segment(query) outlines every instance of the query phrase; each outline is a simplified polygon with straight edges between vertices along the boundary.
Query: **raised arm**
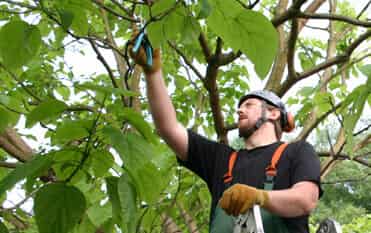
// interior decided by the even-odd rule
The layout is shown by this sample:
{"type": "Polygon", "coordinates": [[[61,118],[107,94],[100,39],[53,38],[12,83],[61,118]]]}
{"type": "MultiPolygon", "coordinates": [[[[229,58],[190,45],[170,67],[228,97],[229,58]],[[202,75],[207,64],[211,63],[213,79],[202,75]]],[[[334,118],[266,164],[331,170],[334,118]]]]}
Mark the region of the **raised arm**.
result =
{"type": "Polygon", "coordinates": [[[132,52],[130,47],[131,55],[135,62],[142,67],[145,75],[147,86],[147,94],[151,112],[152,114],[156,129],[160,135],[181,160],[187,160],[188,142],[188,134],[186,129],[177,121],[175,109],[169,97],[163,77],[161,65],[161,53],[159,49],[155,49],[153,52],[153,62],[152,66],[148,66],[145,51],[141,47],[137,53],[132,52]]]}

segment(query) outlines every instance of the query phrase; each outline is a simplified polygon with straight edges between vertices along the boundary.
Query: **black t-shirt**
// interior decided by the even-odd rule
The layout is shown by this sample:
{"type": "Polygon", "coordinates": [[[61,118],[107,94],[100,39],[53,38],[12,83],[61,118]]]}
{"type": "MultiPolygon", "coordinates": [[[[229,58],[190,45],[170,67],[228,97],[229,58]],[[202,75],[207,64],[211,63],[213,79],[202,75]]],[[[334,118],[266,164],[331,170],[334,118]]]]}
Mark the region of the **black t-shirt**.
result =
{"type": "MultiPolygon", "coordinates": [[[[206,183],[212,196],[211,217],[213,213],[218,201],[227,187],[224,183],[223,176],[228,170],[229,158],[234,149],[226,145],[209,140],[189,130],[188,133],[189,142],[188,147],[188,161],[184,161],[178,160],[180,164],[188,168],[202,178],[206,183]]],[[[312,146],[304,141],[290,143],[283,153],[277,165],[277,175],[274,182],[274,190],[288,189],[300,181],[310,181],[316,183],[319,187],[321,196],[322,192],[320,185],[320,162],[312,146]]],[[[246,184],[260,189],[264,189],[265,173],[265,168],[270,164],[273,153],[282,142],[277,142],[269,145],[255,148],[251,150],[243,150],[239,151],[233,170],[233,179],[232,183],[237,183],[246,184]]],[[[309,233],[308,224],[308,216],[301,216],[293,218],[282,218],[286,224],[291,233],[309,233]]]]}

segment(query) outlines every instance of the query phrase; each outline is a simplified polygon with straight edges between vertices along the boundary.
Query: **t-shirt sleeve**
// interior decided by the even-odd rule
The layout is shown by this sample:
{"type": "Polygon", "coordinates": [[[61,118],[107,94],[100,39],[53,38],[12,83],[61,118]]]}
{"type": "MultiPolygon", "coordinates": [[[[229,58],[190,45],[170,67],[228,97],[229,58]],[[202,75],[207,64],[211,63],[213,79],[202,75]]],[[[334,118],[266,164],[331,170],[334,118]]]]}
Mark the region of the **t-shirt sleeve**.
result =
{"type": "Polygon", "coordinates": [[[223,144],[212,141],[202,136],[195,133],[188,129],[188,157],[186,161],[178,160],[179,164],[189,169],[195,173],[203,179],[209,186],[212,185],[213,177],[215,177],[218,169],[219,165],[225,163],[228,158],[227,155],[233,150],[227,146],[223,144]]]}
{"type": "Polygon", "coordinates": [[[318,185],[319,189],[320,196],[322,196],[323,192],[320,181],[320,162],[318,156],[315,151],[312,145],[308,143],[303,141],[298,143],[293,161],[292,172],[292,183],[294,184],[303,181],[310,181],[315,183],[318,185]]]}

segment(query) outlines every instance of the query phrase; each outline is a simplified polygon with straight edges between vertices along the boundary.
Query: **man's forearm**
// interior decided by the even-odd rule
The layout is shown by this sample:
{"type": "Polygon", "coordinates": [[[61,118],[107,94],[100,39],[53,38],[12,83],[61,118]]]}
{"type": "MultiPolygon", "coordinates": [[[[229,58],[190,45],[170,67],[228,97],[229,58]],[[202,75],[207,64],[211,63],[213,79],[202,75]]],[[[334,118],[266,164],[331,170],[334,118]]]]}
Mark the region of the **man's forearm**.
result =
{"type": "Polygon", "coordinates": [[[178,123],[177,122],[175,110],[168,94],[166,86],[164,80],[162,76],[162,71],[160,68],[158,71],[146,75],[147,87],[147,94],[151,112],[154,120],[155,125],[160,134],[166,133],[173,126],[178,123]]]}
{"type": "Polygon", "coordinates": [[[276,214],[282,217],[296,217],[310,214],[311,211],[315,208],[318,198],[318,189],[317,185],[311,182],[304,182],[297,185],[290,189],[269,191],[268,193],[269,197],[269,202],[265,208],[271,212],[276,214]]]}
{"type": "Polygon", "coordinates": [[[162,70],[160,69],[155,72],[146,75],[147,87],[147,94],[150,106],[151,111],[154,121],[157,130],[160,135],[172,149],[177,155],[181,160],[187,160],[188,140],[188,135],[186,129],[177,121],[176,114],[174,107],[168,94],[165,82],[162,76],[162,70]]]}

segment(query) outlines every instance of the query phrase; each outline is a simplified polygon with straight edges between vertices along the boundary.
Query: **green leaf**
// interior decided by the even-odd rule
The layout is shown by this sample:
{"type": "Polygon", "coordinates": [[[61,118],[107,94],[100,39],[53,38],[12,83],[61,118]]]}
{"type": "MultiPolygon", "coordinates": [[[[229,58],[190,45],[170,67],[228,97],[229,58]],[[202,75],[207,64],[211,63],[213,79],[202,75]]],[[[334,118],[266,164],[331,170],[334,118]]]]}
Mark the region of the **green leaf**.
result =
{"type": "Polygon", "coordinates": [[[181,41],[185,44],[191,44],[195,42],[193,41],[197,41],[200,34],[201,29],[199,25],[197,20],[192,17],[184,17],[184,25],[182,28],[182,37],[181,41]]]}
{"type": "Polygon", "coordinates": [[[18,121],[19,117],[19,115],[4,108],[0,106],[0,134],[8,127],[15,125],[18,121]]]}
{"type": "Polygon", "coordinates": [[[20,106],[24,106],[23,105],[22,101],[17,98],[13,96],[0,95],[0,104],[5,106],[10,109],[14,110],[18,112],[22,112],[24,109],[20,106]]]}
{"type": "Polygon", "coordinates": [[[212,6],[210,4],[208,0],[202,0],[200,1],[201,3],[201,8],[199,13],[198,14],[197,19],[202,19],[207,18],[210,14],[212,10],[212,6]]]}
{"type": "Polygon", "coordinates": [[[40,233],[67,233],[74,228],[75,225],[81,220],[86,208],[86,201],[82,192],[78,189],[72,186],[69,186],[63,183],[55,183],[53,184],[48,184],[41,188],[36,194],[34,201],[34,211],[37,225],[40,233]]]}
{"type": "MultiPolygon", "coordinates": [[[[148,25],[147,30],[148,36],[150,40],[153,47],[160,47],[162,43],[167,43],[168,40],[175,40],[178,34],[185,30],[184,26],[189,17],[188,16],[183,8],[178,7],[170,13],[164,17],[161,21],[156,21],[148,25]],[[178,30],[173,30],[176,28],[178,30]]],[[[198,22],[194,22],[193,25],[190,25],[191,29],[188,29],[188,31],[195,29],[196,32],[198,22]]],[[[193,35],[190,36],[193,37],[193,35]]]]}
{"type": "Polygon", "coordinates": [[[360,70],[366,77],[371,78],[371,64],[366,64],[368,65],[365,65],[361,67],[360,66],[360,70]]]}
{"type": "Polygon", "coordinates": [[[31,111],[28,115],[26,123],[26,127],[29,128],[33,126],[37,122],[53,118],[59,115],[69,107],[63,102],[58,100],[52,99],[44,102],[43,102],[31,111]]]}
{"type": "Polygon", "coordinates": [[[112,213],[113,221],[119,225],[121,228],[123,225],[121,211],[121,204],[118,192],[118,182],[119,178],[115,177],[109,177],[104,180],[106,180],[107,190],[108,196],[111,203],[112,209],[112,213]]]}
{"type": "Polygon", "coordinates": [[[100,86],[92,84],[86,83],[82,84],[78,84],[74,86],[77,88],[79,88],[85,90],[91,90],[100,92],[104,94],[107,94],[112,95],[110,94],[122,95],[130,97],[139,95],[138,94],[138,93],[130,91],[127,91],[119,88],[115,88],[100,86]]]}
{"type": "Polygon", "coordinates": [[[313,66],[312,62],[310,61],[308,57],[304,52],[300,52],[299,55],[299,57],[302,69],[304,70],[308,70],[309,68],[313,66]]]}
{"type": "Polygon", "coordinates": [[[114,149],[118,152],[124,163],[124,166],[129,173],[135,183],[141,198],[148,203],[152,203],[157,200],[158,197],[165,184],[162,178],[155,175],[159,174],[158,170],[151,160],[155,157],[158,152],[155,147],[150,144],[139,135],[131,133],[122,134],[118,129],[108,126],[103,129],[103,133],[109,140],[114,149]]]}
{"type": "Polygon", "coordinates": [[[136,192],[135,188],[128,175],[124,173],[119,179],[118,184],[118,192],[122,210],[123,221],[127,228],[127,232],[135,232],[136,227],[137,223],[136,225],[137,211],[138,213],[137,206],[136,192]]]}
{"type": "Polygon", "coordinates": [[[153,143],[157,143],[157,138],[152,131],[152,129],[148,123],[144,120],[142,115],[138,113],[131,108],[124,108],[123,110],[124,116],[123,114],[123,118],[127,121],[139,131],[149,142],[153,143]]]}
{"type": "Polygon", "coordinates": [[[109,202],[103,205],[101,205],[98,201],[96,204],[95,202],[92,206],[91,205],[87,211],[87,214],[91,220],[91,222],[96,226],[94,227],[99,227],[112,217],[112,206],[109,202]]]}
{"type": "Polygon", "coordinates": [[[8,233],[9,232],[5,225],[0,221],[0,233],[8,233]]]}
{"type": "Polygon", "coordinates": [[[86,0],[64,0],[62,1],[57,1],[57,6],[58,12],[62,22],[62,26],[65,30],[70,28],[78,35],[86,35],[89,29],[89,25],[87,15],[87,9],[91,9],[91,3],[86,0]]]}
{"type": "Polygon", "coordinates": [[[0,196],[10,189],[18,182],[27,177],[32,176],[46,170],[51,166],[52,162],[52,161],[49,156],[34,156],[36,157],[32,160],[19,165],[3,179],[0,182],[0,196]]]}
{"type": "Polygon", "coordinates": [[[90,156],[92,159],[91,165],[93,172],[96,177],[102,177],[107,174],[109,174],[108,172],[111,167],[112,167],[114,163],[114,159],[111,153],[105,150],[94,150],[90,155],[90,156]]]}
{"type": "Polygon", "coordinates": [[[67,9],[62,9],[58,11],[59,15],[61,19],[62,28],[65,30],[68,30],[72,23],[74,18],[74,13],[71,11],[67,9]]]}
{"type": "Polygon", "coordinates": [[[9,68],[18,68],[22,66],[27,64],[38,52],[41,44],[41,37],[39,29],[35,26],[27,23],[23,21],[15,20],[17,21],[12,21],[3,26],[0,31],[0,56],[2,57],[4,65],[9,68]]]}
{"type": "Polygon", "coordinates": [[[312,95],[315,90],[315,88],[308,86],[306,87],[302,87],[298,93],[303,96],[306,97],[310,97],[308,96],[312,95]]]}
{"type": "Polygon", "coordinates": [[[69,88],[65,86],[58,86],[60,87],[56,88],[57,93],[61,95],[63,98],[63,100],[68,100],[68,99],[70,95],[70,88],[69,88]]]}
{"type": "Polygon", "coordinates": [[[216,34],[222,38],[229,47],[236,51],[241,50],[250,60],[255,66],[255,71],[262,79],[267,75],[269,71],[277,52],[278,46],[278,36],[276,31],[271,22],[261,13],[244,9],[238,2],[230,0],[225,1],[217,0],[213,2],[213,10],[211,14],[207,19],[208,25],[216,34]]]}
{"type": "Polygon", "coordinates": [[[93,121],[89,120],[80,120],[72,121],[68,120],[63,122],[62,123],[62,124],[57,127],[55,133],[51,138],[54,145],[59,143],[62,144],[69,142],[73,140],[78,140],[89,136],[89,132],[92,127],[93,123],[93,121]]]}
{"type": "Polygon", "coordinates": [[[353,132],[356,125],[362,113],[366,103],[368,97],[371,93],[371,88],[367,86],[367,84],[358,87],[352,91],[344,101],[344,105],[343,109],[345,109],[344,116],[344,126],[346,133],[346,137],[347,143],[345,147],[346,152],[350,152],[352,148],[353,137],[353,132]]]}

